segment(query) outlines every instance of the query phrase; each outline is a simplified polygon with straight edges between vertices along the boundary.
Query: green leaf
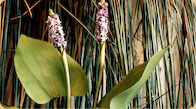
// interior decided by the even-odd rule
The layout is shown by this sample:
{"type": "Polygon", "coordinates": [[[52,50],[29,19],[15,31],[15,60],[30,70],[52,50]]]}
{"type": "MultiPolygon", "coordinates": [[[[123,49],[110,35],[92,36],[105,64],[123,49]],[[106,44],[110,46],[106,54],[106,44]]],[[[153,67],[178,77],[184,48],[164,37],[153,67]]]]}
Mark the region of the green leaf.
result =
{"type": "Polygon", "coordinates": [[[105,108],[118,109],[125,108],[138,93],[142,87],[144,85],[151,74],[160,60],[162,58],[169,47],[166,48],[158,52],[154,55],[151,58],[151,59],[146,62],[142,64],[137,66],[130,71],[122,81],[118,84],[113,87],[101,101],[99,104],[100,109],[101,108],[105,108]]]}
{"type": "MultiPolygon", "coordinates": [[[[43,104],[48,102],[55,97],[66,96],[66,81],[63,63],[61,54],[58,51],[52,44],[39,40],[28,37],[24,35],[21,35],[16,51],[16,53],[14,59],[15,68],[19,79],[20,80],[28,95],[36,102],[40,104],[43,104]]],[[[72,96],[81,96],[87,93],[88,89],[88,83],[86,75],[85,75],[84,71],[78,63],[68,55],[67,54],[67,59],[70,73],[71,77],[71,92],[72,96]]]]}

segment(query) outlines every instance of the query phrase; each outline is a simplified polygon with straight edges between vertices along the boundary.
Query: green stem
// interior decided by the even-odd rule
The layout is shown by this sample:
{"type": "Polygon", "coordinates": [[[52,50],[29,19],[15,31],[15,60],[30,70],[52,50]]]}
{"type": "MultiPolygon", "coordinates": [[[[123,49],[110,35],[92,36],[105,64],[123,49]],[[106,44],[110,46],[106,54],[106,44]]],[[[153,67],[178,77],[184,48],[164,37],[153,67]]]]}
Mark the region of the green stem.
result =
{"type": "Polygon", "coordinates": [[[70,77],[68,65],[66,54],[65,50],[61,50],[63,55],[63,62],[66,73],[66,78],[67,92],[67,108],[70,109],[71,107],[71,90],[70,77]]]}
{"type": "Polygon", "coordinates": [[[101,45],[100,61],[99,72],[99,74],[98,83],[95,95],[94,104],[94,109],[96,109],[97,101],[98,96],[101,83],[103,74],[103,69],[105,62],[105,54],[106,42],[102,42],[100,43],[101,45]]]}
{"type": "MultiPolygon", "coordinates": [[[[103,75],[103,69],[105,62],[105,52],[106,42],[102,42],[100,43],[101,47],[100,59],[99,74],[99,75],[97,87],[94,100],[94,107],[93,105],[94,109],[96,109],[97,101],[100,87],[103,75]]],[[[101,4],[104,4],[105,2],[105,0],[100,0],[101,4]]]]}
{"type": "MultiPolygon", "coordinates": [[[[66,75],[66,79],[67,91],[66,96],[67,94],[67,108],[70,109],[71,107],[71,90],[70,77],[68,65],[66,54],[66,53],[65,49],[61,48],[60,49],[61,53],[63,56],[63,62],[66,75]]],[[[52,9],[49,9],[49,15],[52,17],[54,17],[54,13],[52,9]]]]}

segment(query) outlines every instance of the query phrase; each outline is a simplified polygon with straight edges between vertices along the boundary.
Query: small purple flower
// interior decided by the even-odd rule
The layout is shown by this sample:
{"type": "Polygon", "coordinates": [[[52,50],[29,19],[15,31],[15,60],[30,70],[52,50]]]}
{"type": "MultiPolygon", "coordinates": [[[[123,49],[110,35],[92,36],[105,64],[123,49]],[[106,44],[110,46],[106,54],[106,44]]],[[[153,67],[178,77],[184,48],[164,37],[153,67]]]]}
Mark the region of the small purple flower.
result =
{"type": "Polygon", "coordinates": [[[105,42],[108,38],[108,34],[107,36],[108,32],[107,26],[108,22],[108,3],[105,2],[103,5],[99,2],[98,5],[98,11],[96,15],[96,27],[97,25],[96,30],[97,38],[96,36],[97,41],[98,41],[102,40],[100,41],[105,42]]]}
{"type": "Polygon", "coordinates": [[[46,22],[48,25],[49,23],[49,28],[50,40],[55,47],[65,48],[67,44],[67,42],[65,40],[64,35],[65,35],[63,31],[63,27],[61,26],[61,22],[59,18],[58,14],[54,14],[53,18],[49,16],[48,17],[47,21],[46,22]]]}

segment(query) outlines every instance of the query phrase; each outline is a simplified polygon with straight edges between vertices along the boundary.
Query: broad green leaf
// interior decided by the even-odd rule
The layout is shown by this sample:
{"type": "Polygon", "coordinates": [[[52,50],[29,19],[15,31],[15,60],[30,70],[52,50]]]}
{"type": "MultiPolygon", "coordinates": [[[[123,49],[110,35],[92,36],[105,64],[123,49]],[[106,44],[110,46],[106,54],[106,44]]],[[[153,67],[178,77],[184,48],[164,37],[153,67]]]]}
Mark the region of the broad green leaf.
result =
{"type": "Polygon", "coordinates": [[[3,104],[0,103],[0,109],[20,109],[12,106],[7,106],[3,104]]]}
{"type": "MultiPolygon", "coordinates": [[[[66,81],[63,63],[61,54],[60,54],[56,48],[54,48],[52,44],[39,40],[28,37],[24,35],[21,35],[16,51],[16,53],[14,59],[15,67],[18,77],[26,91],[29,96],[36,102],[40,104],[42,104],[46,103],[55,97],[66,96],[66,81]]],[[[88,83],[87,78],[84,72],[84,71],[78,63],[68,55],[67,54],[67,59],[70,73],[71,77],[71,92],[72,96],[81,96],[87,93],[88,89],[88,83]]]]}
{"type": "Polygon", "coordinates": [[[112,109],[120,109],[125,108],[138,93],[142,87],[146,82],[149,77],[155,68],[157,64],[164,55],[167,50],[169,47],[166,48],[158,52],[154,55],[151,58],[151,59],[146,62],[142,64],[137,66],[130,71],[122,81],[119,81],[121,82],[113,87],[101,101],[99,104],[99,107],[102,108],[108,108],[110,107],[112,109]]]}

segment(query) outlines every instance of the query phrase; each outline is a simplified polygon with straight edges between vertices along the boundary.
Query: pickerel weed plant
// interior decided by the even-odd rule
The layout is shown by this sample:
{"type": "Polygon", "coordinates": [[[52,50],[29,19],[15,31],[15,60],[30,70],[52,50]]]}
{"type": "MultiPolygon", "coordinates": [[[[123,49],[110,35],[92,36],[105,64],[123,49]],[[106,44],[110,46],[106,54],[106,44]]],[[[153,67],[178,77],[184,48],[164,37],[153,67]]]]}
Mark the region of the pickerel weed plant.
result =
{"type": "Polygon", "coordinates": [[[66,54],[66,51],[65,50],[67,42],[65,40],[64,35],[65,35],[63,31],[63,27],[61,26],[61,22],[59,18],[58,14],[54,14],[52,10],[50,8],[49,13],[48,20],[45,22],[49,24],[49,34],[50,34],[49,36],[50,40],[54,46],[60,48],[61,53],[63,57],[63,64],[65,69],[66,75],[66,79],[67,95],[67,108],[71,108],[71,94],[70,77],[68,65],[66,54]]]}
{"type": "MultiPolygon", "coordinates": [[[[105,96],[98,104],[99,108],[104,108],[121,109],[125,108],[131,101],[134,97],[140,90],[147,80],[154,69],[155,69],[156,65],[159,61],[164,55],[168,48],[169,47],[167,47],[153,56],[150,60],[141,65],[135,67],[135,68],[130,71],[128,75],[126,75],[124,79],[120,81],[120,83],[114,86],[105,96]]],[[[94,108],[96,108],[97,104],[97,100],[99,93],[100,86],[102,81],[103,71],[104,66],[105,62],[105,56],[106,42],[108,38],[108,3],[104,0],[100,0],[100,2],[98,4],[98,10],[96,16],[96,31],[97,35],[96,39],[99,43],[100,49],[100,58],[99,73],[99,77],[95,94],[94,101],[94,108]]]]}
{"type": "MultiPolygon", "coordinates": [[[[49,12],[49,16],[46,22],[49,26],[49,39],[50,43],[36,39],[31,38],[26,36],[22,34],[18,43],[14,60],[16,72],[21,82],[27,93],[36,103],[43,104],[49,102],[52,98],[67,96],[67,108],[71,108],[71,103],[70,96],[82,96],[86,94],[88,90],[88,81],[83,69],[79,64],[66,53],[66,47],[67,43],[65,40],[63,29],[58,14],[54,14],[50,8],[49,12]]],[[[105,52],[108,36],[108,3],[102,0],[98,4],[98,11],[96,15],[96,33],[97,35],[96,40],[100,47],[100,54],[99,77],[94,98],[94,108],[106,108],[119,109],[127,107],[131,100],[136,96],[151,74],[155,68],[157,64],[164,55],[167,50],[168,50],[169,46],[158,52],[154,55],[146,62],[133,68],[121,81],[117,84],[97,103],[104,68],[105,60],[105,52]]]]}
{"type": "Polygon", "coordinates": [[[102,79],[103,74],[103,70],[105,62],[105,56],[106,42],[108,38],[108,27],[107,29],[108,25],[108,3],[104,1],[106,0],[101,0],[98,4],[98,11],[96,15],[96,33],[97,35],[96,40],[99,42],[100,46],[99,44],[100,50],[100,57],[99,61],[100,59],[99,72],[99,77],[97,87],[95,94],[94,103],[94,108],[96,108],[98,95],[102,79]]]}
{"type": "Polygon", "coordinates": [[[52,99],[56,97],[67,96],[67,108],[71,108],[71,104],[70,100],[71,96],[81,96],[87,93],[88,88],[88,84],[86,75],[85,75],[84,71],[78,63],[68,55],[67,55],[65,51],[67,41],[66,43],[64,36],[63,27],[61,26],[61,22],[57,13],[55,15],[51,9],[49,11],[49,15],[47,22],[45,22],[49,24],[49,37],[50,41],[53,45],[50,44],[50,43],[30,38],[24,35],[21,35],[17,48],[14,60],[15,62],[15,66],[17,74],[28,95],[36,102],[40,104],[46,103],[52,99]]]}

